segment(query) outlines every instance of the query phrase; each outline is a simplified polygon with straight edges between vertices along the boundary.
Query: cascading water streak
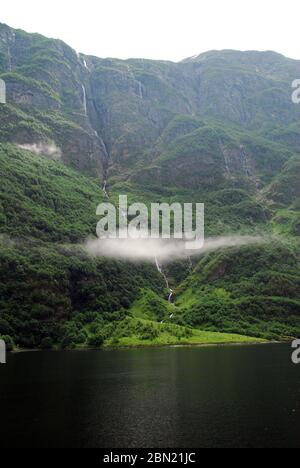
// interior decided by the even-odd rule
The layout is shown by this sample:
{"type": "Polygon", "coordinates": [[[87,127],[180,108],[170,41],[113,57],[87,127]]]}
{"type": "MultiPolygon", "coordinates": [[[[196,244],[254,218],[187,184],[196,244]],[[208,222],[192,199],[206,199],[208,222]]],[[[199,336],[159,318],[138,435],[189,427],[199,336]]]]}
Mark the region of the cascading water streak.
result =
{"type": "Polygon", "coordinates": [[[103,185],[102,190],[106,197],[109,198],[109,196],[107,190],[107,180],[105,179],[103,183],[103,185]]]}
{"type": "Polygon", "coordinates": [[[141,82],[138,81],[138,89],[139,97],[142,101],[143,99],[143,90],[141,82]]]}
{"type": "Polygon", "coordinates": [[[82,83],[81,87],[82,85],[83,101],[83,105],[85,116],[87,116],[87,106],[86,91],[85,87],[82,83]]]}
{"type": "Polygon", "coordinates": [[[9,71],[12,72],[12,60],[10,48],[11,47],[7,46],[8,59],[8,63],[9,71]]]}
{"type": "MultiPolygon", "coordinates": [[[[171,305],[172,304],[173,292],[173,291],[170,287],[168,279],[161,266],[158,261],[157,257],[155,255],[155,261],[156,267],[158,271],[162,276],[164,279],[166,286],[169,291],[168,301],[171,305]]],[[[173,317],[173,314],[172,315],[173,317]]]]}

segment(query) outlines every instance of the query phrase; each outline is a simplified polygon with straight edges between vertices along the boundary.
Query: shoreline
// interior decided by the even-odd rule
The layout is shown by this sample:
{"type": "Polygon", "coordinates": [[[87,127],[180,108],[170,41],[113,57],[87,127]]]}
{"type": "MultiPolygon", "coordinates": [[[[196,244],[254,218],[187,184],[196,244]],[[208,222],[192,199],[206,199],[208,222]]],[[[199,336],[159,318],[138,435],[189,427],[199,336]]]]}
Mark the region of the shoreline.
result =
{"type": "Polygon", "coordinates": [[[150,348],[148,349],[167,348],[185,348],[189,347],[192,348],[196,347],[200,348],[205,347],[227,347],[232,346],[237,347],[252,346],[265,345],[280,344],[289,343],[289,340],[281,341],[269,341],[240,342],[209,343],[193,343],[171,344],[155,344],[151,345],[147,344],[143,345],[142,344],[130,345],[107,345],[100,347],[85,347],[63,348],[41,349],[37,348],[31,349],[15,349],[7,352],[10,354],[14,354],[34,352],[57,352],[64,351],[68,352],[73,351],[101,351],[122,350],[139,349],[143,349],[150,348]]]}

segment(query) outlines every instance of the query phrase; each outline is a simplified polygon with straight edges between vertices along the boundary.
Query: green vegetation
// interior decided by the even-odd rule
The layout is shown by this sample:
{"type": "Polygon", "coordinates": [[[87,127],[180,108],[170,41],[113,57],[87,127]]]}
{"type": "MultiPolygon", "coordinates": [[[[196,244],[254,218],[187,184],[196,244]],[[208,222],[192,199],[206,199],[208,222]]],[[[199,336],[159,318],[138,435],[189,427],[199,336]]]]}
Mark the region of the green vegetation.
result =
{"type": "MultiPolygon", "coordinates": [[[[25,240],[13,241],[3,236],[0,240],[0,308],[1,312],[0,327],[0,335],[9,335],[17,345],[27,348],[46,347],[45,339],[51,339],[52,345],[61,343],[62,346],[69,347],[85,342],[84,327],[86,323],[96,324],[102,328],[107,322],[111,323],[123,319],[128,312],[126,312],[137,296],[141,287],[150,287],[158,293],[162,292],[161,278],[152,265],[139,265],[88,257],[80,247],[46,244],[34,241],[30,242],[25,240]]],[[[49,347],[50,340],[46,340],[49,347]]]]}
{"type": "Polygon", "coordinates": [[[298,73],[300,63],[271,52],[211,52],[177,63],[147,60],[100,59],[81,56],[62,42],[0,25],[0,76],[7,84],[7,104],[0,107],[0,332],[10,347],[16,346],[30,348],[121,346],[163,344],[244,342],[300,336],[300,282],[299,259],[300,207],[299,176],[300,132],[299,128],[300,107],[290,103],[290,84],[298,73]],[[88,256],[83,247],[86,237],[94,236],[97,221],[96,206],[105,198],[101,188],[105,177],[111,201],[116,204],[119,194],[127,194],[129,203],[176,202],[205,202],[205,236],[264,235],[268,241],[238,248],[222,249],[185,261],[163,265],[174,294],[174,304],[169,304],[165,281],[153,264],[133,264],[88,256]],[[61,151],[61,160],[57,161],[19,149],[18,144],[56,144],[61,151]]]}
{"type": "Polygon", "coordinates": [[[64,346],[72,346],[84,341],[80,326],[73,326],[73,315],[78,317],[83,313],[87,321],[89,316],[104,322],[122,319],[125,311],[134,301],[141,287],[152,287],[154,291],[162,292],[163,287],[160,276],[152,265],[136,265],[88,257],[80,245],[88,235],[94,234],[97,220],[95,213],[97,204],[102,201],[103,194],[98,184],[61,164],[18,149],[11,145],[1,144],[0,149],[0,166],[3,177],[0,194],[0,284],[0,335],[9,335],[16,344],[23,347],[48,347],[60,343],[64,346]]]}
{"type": "Polygon", "coordinates": [[[201,259],[191,276],[187,278],[178,292],[178,297],[176,304],[179,308],[180,313],[176,315],[178,323],[183,323],[206,330],[230,332],[235,333],[244,333],[250,336],[258,336],[268,339],[286,339],[300,334],[300,276],[299,245],[295,243],[287,244],[271,239],[266,243],[261,245],[255,245],[208,254],[201,259]]]}
{"type": "Polygon", "coordinates": [[[54,92],[51,88],[47,83],[36,80],[17,73],[13,73],[4,73],[0,75],[0,78],[4,80],[8,86],[11,82],[12,85],[16,84],[20,86],[29,87],[35,92],[39,92],[46,95],[49,98],[58,101],[60,104],[60,99],[58,94],[54,92]]]}
{"type": "Polygon", "coordinates": [[[103,193],[98,183],[87,178],[61,164],[16,148],[12,145],[0,144],[0,169],[2,176],[0,192],[0,233],[11,235],[15,238],[24,237],[34,237],[40,240],[56,242],[75,242],[95,233],[95,227],[97,222],[96,211],[97,205],[103,201],[103,193]]]}
{"type": "Polygon", "coordinates": [[[219,333],[206,331],[202,331],[188,327],[184,327],[168,323],[168,324],[153,322],[148,320],[127,318],[119,323],[111,338],[104,342],[106,346],[152,346],[175,345],[219,344],[264,342],[264,340],[257,338],[242,336],[237,334],[219,333]]]}
{"type": "MultiPolygon", "coordinates": [[[[181,262],[167,267],[170,280],[177,288],[176,307],[165,300],[169,292],[164,289],[163,280],[153,265],[137,265],[88,257],[79,245],[96,227],[95,207],[104,198],[99,184],[61,164],[16,148],[12,145],[2,144],[0,148],[0,167],[4,176],[0,194],[1,205],[0,273],[1,311],[0,334],[7,337],[10,346],[50,348],[55,346],[69,347],[82,346],[160,344],[242,341],[241,335],[249,336],[244,340],[281,339],[299,335],[300,328],[299,303],[300,283],[299,260],[299,246],[296,240],[277,241],[273,239],[268,243],[208,254],[195,262],[196,267],[191,274],[189,268],[181,262]],[[214,335],[221,331],[231,336],[214,335]]],[[[253,198],[243,189],[223,189],[210,194],[212,206],[223,206],[229,220],[235,209],[240,223],[250,222],[242,208],[253,198]]],[[[126,185],[130,201],[136,201],[141,189],[132,185],[126,185]]],[[[171,191],[156,193],[157,200],[173,201],[177,195],[171,191]]],[[[274,227],[278,226],[279,209],[272,221],[274,227]]],[[[146,202],[151,200],[151,192],[145,191],[143,195],[146,202]]],[[[120,189],[115,186],[112,193],[112,200],[120,189]]],[[[183,191],[177,199],[187,194],[183,191]]]]}

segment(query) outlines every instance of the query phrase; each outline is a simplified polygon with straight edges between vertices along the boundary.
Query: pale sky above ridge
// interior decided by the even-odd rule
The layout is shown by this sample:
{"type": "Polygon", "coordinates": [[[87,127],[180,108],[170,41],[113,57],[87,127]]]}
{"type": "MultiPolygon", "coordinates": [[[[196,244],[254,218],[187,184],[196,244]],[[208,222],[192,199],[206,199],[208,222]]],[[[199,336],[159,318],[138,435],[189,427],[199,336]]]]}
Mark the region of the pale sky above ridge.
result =
{"type": "Polygon", "coordinates": [[[273,50],[295,59],[300,59],[300,0],[273,1],[267,0],[87,0],[80,2],[65,0],[11,0],[2,3],[0,13],[0,22],[31,32],[37,32],[46,36],[61,39],[79,52],[100,57],[165,59],[175,61],[213,49],[264,50],[273,50]]]}

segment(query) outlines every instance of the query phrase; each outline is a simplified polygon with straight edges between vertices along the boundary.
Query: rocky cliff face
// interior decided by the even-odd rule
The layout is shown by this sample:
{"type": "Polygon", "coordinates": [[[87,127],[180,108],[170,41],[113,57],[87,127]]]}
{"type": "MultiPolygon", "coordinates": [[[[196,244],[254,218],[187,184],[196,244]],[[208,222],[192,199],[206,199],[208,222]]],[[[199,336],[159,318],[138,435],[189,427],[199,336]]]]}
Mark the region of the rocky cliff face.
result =
{"type": "Polygon", "coordinates": [[[1,135],[3,140],[21,144],[50,143],[54,141],[61,149],[63,161],[73,167],[95,176],[102,177],[107,156],[105,146],[101,139],[95,132],[89,118],[86,92],[87,72],[82,59],[75,51],[60,41],[47,39],[37,34],[28,34],[22,31],[15,31],[4,25],[0,25],[0,59],[1,77],[6,83],[8,107],[1,109],[1,135]]]}
{"type": "Polygon", "coordinates": [[[20,144],[46,143],[53,142],[61,149],[63,162],[72,167],[101,179],[108,177],[113,181],[127,180],[139,184],[154,184],[190,188],[198,190],[236,185],[237,181],[250,187],[262,188],[283,168],[285,163],[299,148],[299,136],[295,128],[300,116],[300,107],[291,102],[291,82],[300,75],[300,63],[272,52],[257,52],[213,51],[175,63],[165,61],[101,59],[78,54],[61,41],[49,39],[37,34],[29,34],[0,25],[0,72],[7,85],[8,106],[0,109],[1,126],[0,135],[2,140],[20,144]]]}

